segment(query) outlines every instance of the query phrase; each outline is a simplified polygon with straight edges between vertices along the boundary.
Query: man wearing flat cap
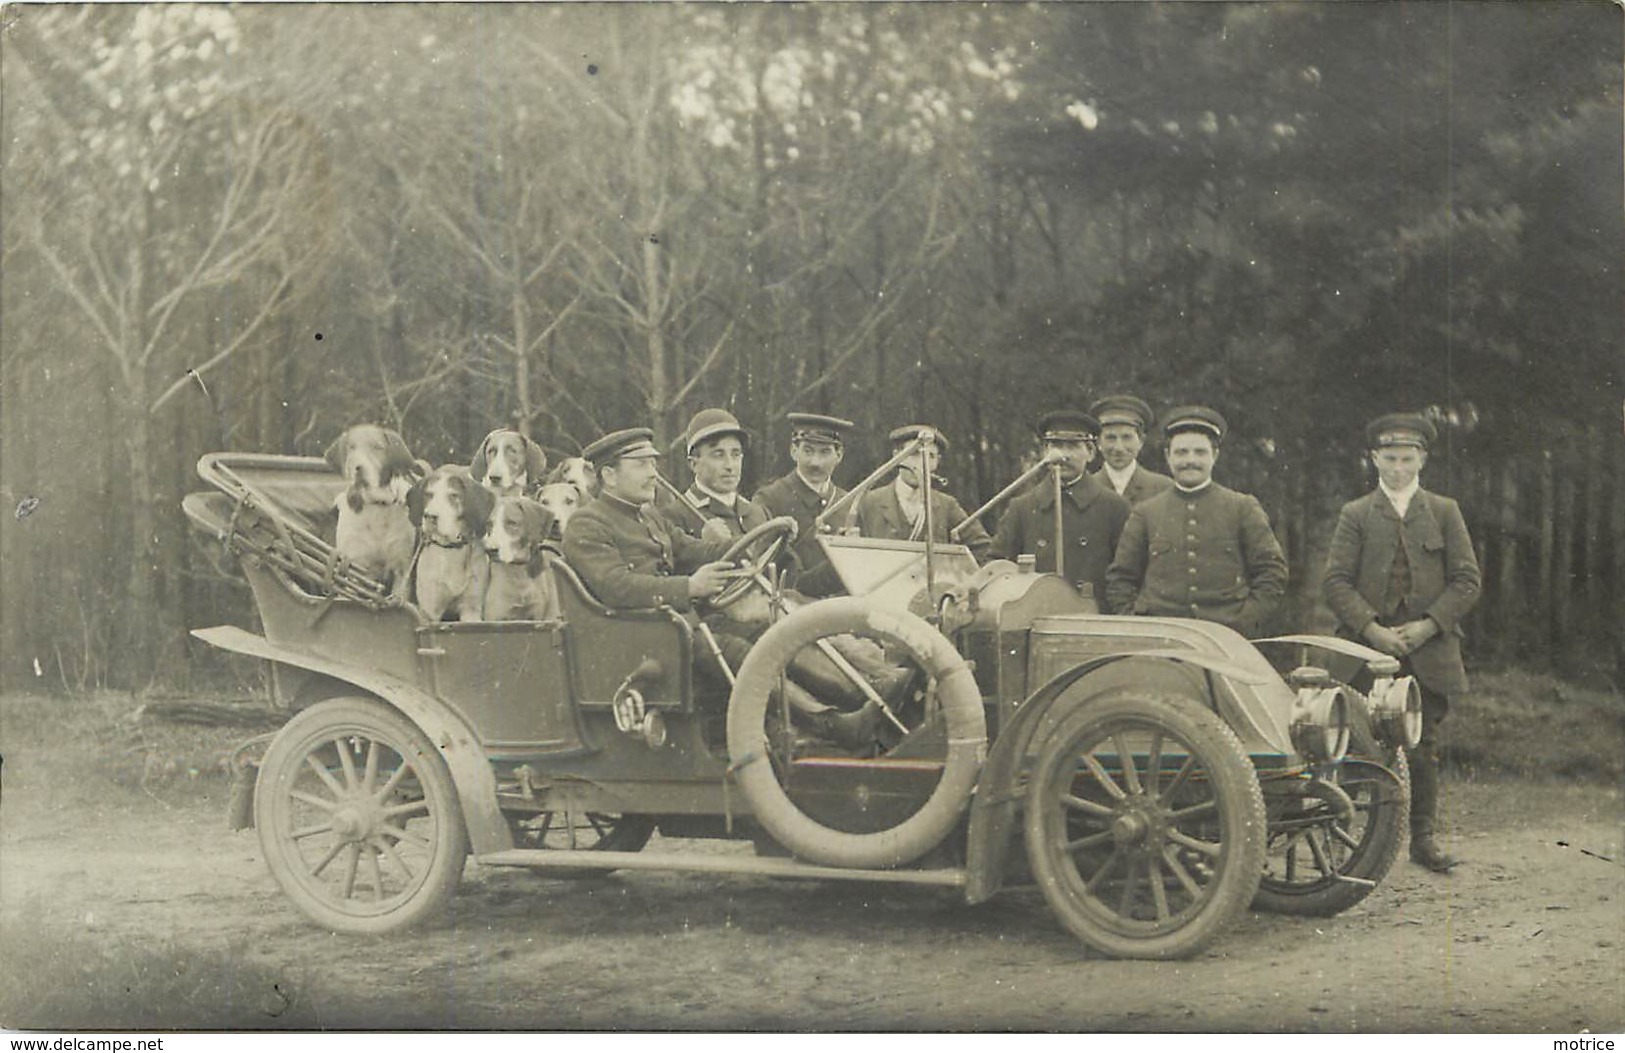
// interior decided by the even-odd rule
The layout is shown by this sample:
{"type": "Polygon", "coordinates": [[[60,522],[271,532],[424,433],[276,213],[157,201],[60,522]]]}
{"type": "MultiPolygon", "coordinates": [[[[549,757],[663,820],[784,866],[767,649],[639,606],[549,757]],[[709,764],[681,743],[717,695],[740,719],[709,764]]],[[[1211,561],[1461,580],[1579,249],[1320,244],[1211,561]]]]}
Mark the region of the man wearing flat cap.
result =
{"type": "Polygon", "coordinates": [[[597,598],[607,606],[619,608],[650,608],[664,605],[686,613],[694,600],[712,597],[728,583],[727,565],[715,561],[729,547],[730,539],[700,541],[672,528],[665,518],[650,507],[655,495],[658,455],[650,428],[632,428],[610,433],[590,444],[582,453],[598,477],[599,495],[572,515],[562,537],[565,557],[597,598]]]}
{"type": "Polygon", "coordinates": [[[691,535],[701,531],[706,523],[719,523],[730,538],[736,538],[772,518],[765,509],[739,492],[749,435],[734,416],[726,410],[713,408],[699,410],[691,419],[682,439],[694,480],[682,496],[686,508],[678,507],[675,498],[656,505],[678,530],[691,535]]]}
{"type": "MultiPolygon", "coordinates": [[[[864,494],[856,511],[859,533],[864,537],[919,541],[924,539],[925,521],[925,492],[921,479],[921,455],[910,457],[899,466],[892,484],[864,494]]],[[[931,540],[939,544],[949,544],[949,531],[968,517],[957,499],[933,484],[931,491],[931,540]]],[[[929,425],[908,425],[893,430],[889,436],[894,456],[923,433],[929,432],[934,440],[922,449],[926,468],[933,476],[949,443],[940,431],[929,425]]],[[[970,521],[958,542],[965,544],[979,563],[986,558],[991,539],[979,521],[970,521]]]]}
{"type": "Polygon", "coordinates": [[[991,558],[1014,559],[1023,554],[1033,554],[1038,572],[1055,572],[1059,560],[1062,575],[1082,593],[1085,589],[1104,610],[1105,573],[1129,513],[1128,501],[1099,484],[1087,471],[1101,426],[1093,416],[1078,410],[1060,409],[1043,415],[1036,428],[1044,457],[1059,466],[1062,537],[1056,538],[1056,488],[1050,481],[1042,481],[1011,501],[999,523],[989,550],[991,558]]]}
{"type": "Polygon", "coordinates": [[[1447,872],[1457,862],[1439,847],[1434,838],[1438,796],[1438,726],[1447,713],[1450,697],[1465,692],[1468,685],[1461,653],[1461,621],[1480,596],[1480,571],[1462,513],[1454,500],[1423,490],[1418,479],[1437,431],[1431,421],[1418,414],[1394,413],[1373,420],[1367,427],[1368,449],[1379,479],[1376,490],[1342,506],[1332,538],[1321,593],[1340,623],[1339,631],[1401,660],[1403,671],[1417,679],[1424,703],[1421,742],[1408,754],[1412,783],[1410,858],[1432,871],[1447,872]]]}
{"type": "Polygon", "coordinates": [[[1155,423],[1149,404],[1132,395],[1111,395],[1096,401],[1088,410],[1101,425],[1099,445],[1104,464],[1093,474],[1096,480],[1125,498],[1132,506],[1173,486],[1172,478],[1142,466],[1138,459],[1147,432],[1155,423]]]}
{"type": "Polygon", "coordinates": [[[832,478],[844,455],[844,439],[854,426],[851,421],[824,415],[798,412],[787,415],[791,428],[790,453],[794,470],[760,488],[753,499],[772,515],[795,517],[799,532],[794,552],[800,564],[794,586],[806,596],[823,597],[841,592],[839,579],[818,545],[814,523],[818,515],[847,493],[832,478]]]}
{"type": "Polygon", "coordinates": [[[1107,602],[1112,613],[1198,618],[1219,622],[1250,638],[1259,635],[1285,593],[1288,566],[1262,507],[1255,498],[1213,482],[1212,472],[1227,425],[1221,415],[1206,406],[1183,406],[1169,412],[1163,428],[1167,443],[1166,456],[1175,486],[1136,505],[1124,529],[1107,576],[1107,602]]]}

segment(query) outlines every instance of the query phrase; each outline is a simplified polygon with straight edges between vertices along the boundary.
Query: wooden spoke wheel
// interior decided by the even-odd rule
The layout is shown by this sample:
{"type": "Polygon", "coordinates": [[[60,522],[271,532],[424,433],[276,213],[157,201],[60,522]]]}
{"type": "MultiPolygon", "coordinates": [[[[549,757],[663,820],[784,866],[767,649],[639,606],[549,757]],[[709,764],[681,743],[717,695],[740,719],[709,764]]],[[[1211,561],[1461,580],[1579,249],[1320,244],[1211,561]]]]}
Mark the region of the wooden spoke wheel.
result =
{"type": "Polygon", "coordinates": [[[1051,908],[1066,927],[1091,947],[1118,957],[1171,958],[1192,955],[1213,940],[1252,901],[1263,867],[1265,808],[1255,772],[1236,735],[1212,712],[1189,699],[1149,694],[1120,694],[1091,701],[1061,720],[1038,745],[1038,759],[1030,780],[1026,816],[1026,842],[1032,870],[1051,908]]]}
{"type": "Polygon", "coordinates": [[[1259,909],[1299,916],[1331,916],[1348,909],[1369,895],[1390,869],[1399,854],[1409,810],[1409,770],[1403,750],[1385,751],[1372,744],[1367,752],[1378,754],[1371,758],[1351,756],[1339,764],[1330,778],[1348,799],[1346,805],[1333,794],[1314,794],[1287,801],[1270,820],[1265,871],[1253,905],[1259,909]]]}
{"type": "Polygon", "coordinates": [[[448,767],[425,735],[401,714],[373,698],[348,697],[324,700],[299,713],[284,726],[262,760],[255,790],[255,820],[261,847],[274,878],[305,914],[333,931],[381,934],[418,924],[442,908],[460,879],[467,853],[466,832],[448,767]]]}

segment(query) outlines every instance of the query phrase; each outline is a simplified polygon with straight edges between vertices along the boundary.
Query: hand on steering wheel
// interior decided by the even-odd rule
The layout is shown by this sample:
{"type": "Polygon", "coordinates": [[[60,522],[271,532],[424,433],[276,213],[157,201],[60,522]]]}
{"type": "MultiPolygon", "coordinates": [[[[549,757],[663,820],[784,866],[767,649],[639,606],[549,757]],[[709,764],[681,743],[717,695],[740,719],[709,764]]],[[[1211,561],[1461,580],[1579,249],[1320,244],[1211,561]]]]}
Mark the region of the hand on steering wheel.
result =
{"type": "Polygon", "coordinates": [[[770,520],[752,529],[741,536],[719,557],[719,561],[740,562],[739,577],[709,599],[707,603],[713,610],[721,610],[735,603],[755,587],[765,587],[763,572],[776,558],[787,542],[793,540],[799,530],[794,517],[782,516],[770,520]],[[760,549],[753,554],[749,551],[759,545],[760,549]]]}

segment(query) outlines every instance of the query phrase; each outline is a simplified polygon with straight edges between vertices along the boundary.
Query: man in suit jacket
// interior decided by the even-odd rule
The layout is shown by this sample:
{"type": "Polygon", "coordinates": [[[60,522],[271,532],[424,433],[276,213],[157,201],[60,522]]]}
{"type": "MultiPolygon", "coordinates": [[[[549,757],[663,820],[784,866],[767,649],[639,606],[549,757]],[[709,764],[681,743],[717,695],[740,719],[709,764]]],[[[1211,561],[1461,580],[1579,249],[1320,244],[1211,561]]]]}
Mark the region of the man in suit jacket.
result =
{"type": "Polygon", "coordinates": [[[1189,406],[1171,410],[1164,431],[1168,441],[1167,458],[1176,486],[1136,505],[1123,531],[1107,577],[1107,602],[1113,613],[1200,618],[1222,623],[1246,636],[1257,636],[1284,596],[1288,573],[1286,561],[1258,500],[1213,482],[1212,471],[1226,427],[1223,417],[1208,407],[1189,406]]]}
{"type": "Polygon", "coordinates": [[[1137,461],[1147,432],[1155,422],[1150,406],[1139,398],[1128,395],[1111,395],[1096,401],[1088,411],[1100,421],[1101,429],[1099,444],[1104,463],[1094,474],[1095,479],[1125,498],[1131,506],[1174,486],[1172,478],[1145,467],[1137,461]]]}
{"type": "Polygon", "coordinates": [[[1323,581],[1323,597],[1339,621],[1341,631],[1401,660],[1402,666],[1420,683],[1423,705],[1423,730],[1419,745],[1408,753],[1412,781],[1411,858],[1431,870],[1445,873],[1458,862],[1438,847],[1434,837],[1438,797],[1438,726],[1447,713],[1450,697],[1465,692],[1468,685],[1461,652],[1461,620],[1477,601],[1481,588],[1480,571],[1462,513],[1454,500],[1421,489],[1418,477],[1437,432],[1430,420],[1417,414],[1389,414],[1371,422],[1367,429],[1370,455],[1380,480],[1375,490],[1342,506],[1332,540],[1323,581]]]}
{"type": "MultiPolygon", "coordinates": [[[[871,490],[863,496],[855,513],[859,532],[863,537],[923,541],[925,515],[919,458],[911,457],[900,466],[891,485],[871,490]]],[[[938,544],[949,544],[949,531],[968,517],[954,496],[933,486],[931,490],[931,539],[938,544]]],[[[928,471],[934,474],[949,443],[940,431],[928,425],[908,425],[893,430],[889,436],[894,456],[924,431],[931,431],[935,442],[923,449],[928,471]]],[[[992,539],[980,522],[973,520],[966,527],[959,542],[965,544],[979,563],[985,558],[992,539]]]]}
{"type": "Polygon", "coordinates": [[[1037,428],[1044,455],[1059,465],[1062,519],[1060,539],[1056,538],[1056,486],[1046,478],[1011,501],[1000,521],[989,551],[992,558],[1013,559],[1024,553],[1033,554],[1038,572],[1056,572],[1058,558],[1062,575],[1080,591],[1090,595],[1101,609],[1105,609],[1105,574],[1130,510],[1128,502],[1093,479],[1086,471],[1100,430],[1098,421],[1082,411],[1064,409],[1045,414],[1037,428]]]}
{"type": "Polygon", "coordinates": [[[848,492],[834,482],[833,474],[844,456],[844,437],[855,425],[849,420],[817,414],[791,413],[786,416],[791,426],[790,454],[795,467],[790,473],[759,488],[754,499],[773,516],[790,516],[796,519],[799,535],[794,550],[801,567],[795,578],[795,587],[807,596],[824,597],[841,592],[839,579],[818,545],[814,523],[818,515],[848,492]]]}

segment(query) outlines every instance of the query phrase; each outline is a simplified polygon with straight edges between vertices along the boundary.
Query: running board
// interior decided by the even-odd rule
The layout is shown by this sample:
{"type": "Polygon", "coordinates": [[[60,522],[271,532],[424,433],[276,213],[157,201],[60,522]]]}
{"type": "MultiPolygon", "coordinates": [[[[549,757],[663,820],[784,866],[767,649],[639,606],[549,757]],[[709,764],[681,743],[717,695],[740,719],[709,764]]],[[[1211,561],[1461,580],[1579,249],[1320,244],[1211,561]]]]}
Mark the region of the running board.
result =
{"type": "Polygon", "coordinates": [[[734,857],[666,852],[648,853],[588,850],[512,849],[475,856],[477,863],[491,866],[545,869],[650,870],[750,875],[810,879],[879,882],[947,887],[964,887],[968,881],[965,868],[910,869],[861,869],[821,866],[781,857],[738,856],[734,857]]]}

